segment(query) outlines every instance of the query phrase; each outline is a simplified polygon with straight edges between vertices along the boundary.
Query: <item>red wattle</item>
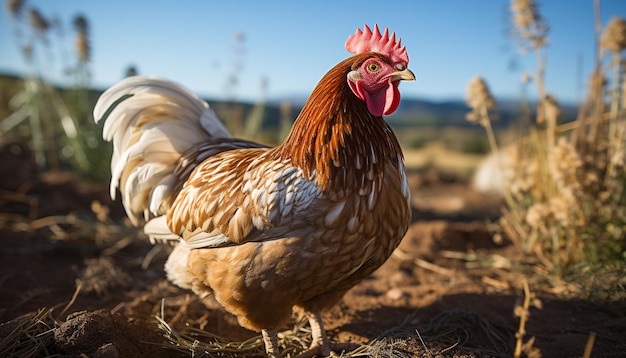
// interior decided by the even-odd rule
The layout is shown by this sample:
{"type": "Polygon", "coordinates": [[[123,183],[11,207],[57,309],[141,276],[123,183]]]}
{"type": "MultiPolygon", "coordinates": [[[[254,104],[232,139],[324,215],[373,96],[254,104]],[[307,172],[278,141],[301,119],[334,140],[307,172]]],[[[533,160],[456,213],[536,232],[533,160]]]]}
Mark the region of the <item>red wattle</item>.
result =
{"type": "Polygon", "coordinates": [[[385,87],[373,92],[368,91],[367,89],[363,88],[363,81],[357,81],[355,82],[348,80],[349,87],[358,98],[365,101],[369,112],[374,116],[379,117],[383,115],[388,115],[394,112],[397,108],[400,102],[400,93],[398,89],[399,81],[393,82],[389,82],[385,87]]]}
{"type": "Polygon", "coordinates": [[[391,83],[386,92],[385,106],[383,114],[388,115],[395,111],[399,105],[400,101],[400,93],[398,89],[399,81],[391,83]]]}

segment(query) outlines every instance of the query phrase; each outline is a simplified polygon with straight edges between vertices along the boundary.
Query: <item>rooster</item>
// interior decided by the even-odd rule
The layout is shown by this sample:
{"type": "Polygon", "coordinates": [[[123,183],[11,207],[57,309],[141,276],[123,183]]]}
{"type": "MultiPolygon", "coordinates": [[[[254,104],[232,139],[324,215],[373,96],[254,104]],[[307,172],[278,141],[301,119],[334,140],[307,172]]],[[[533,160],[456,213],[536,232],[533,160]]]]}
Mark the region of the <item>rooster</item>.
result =
{"type": "Polygon", "coordinates": [[[399,81],[416,79],[409,69],[406,48],[386,28],[382,35],[377,25],[372,30],[367,26],[348,37],[345,48],[354,55],[334,66],[319,82],[294,123],[290,133],[283,143],[273,148],[232,137],[206,103],[185,88],[166,80],[140,76],[127,78],[109,89],[99,98],[94,110],[95,121],[104,121],[103,138],[113,142],[111,193],[113,199],[119,187],[126,212],[133,224],[142,226],[153,242],[173,241],[178,243],[164,265],[168,279],[180,287],[192,290],[201,297],[212,294],[226,310],[236,315],[241,326],[262,333],[267,355],[274,358],[279,354],[277,331],[289,321],[294,310],[305,314],[311,326],[313,341],[306,355],[328,355],[332,351],[321,320],[321,312],[335,305],[349,289],[371,274],[386,261],[400,242],[410,223],[410,195],[400,146],[392,130],[382,117],[396,111],[400,100],[399,81]]]}

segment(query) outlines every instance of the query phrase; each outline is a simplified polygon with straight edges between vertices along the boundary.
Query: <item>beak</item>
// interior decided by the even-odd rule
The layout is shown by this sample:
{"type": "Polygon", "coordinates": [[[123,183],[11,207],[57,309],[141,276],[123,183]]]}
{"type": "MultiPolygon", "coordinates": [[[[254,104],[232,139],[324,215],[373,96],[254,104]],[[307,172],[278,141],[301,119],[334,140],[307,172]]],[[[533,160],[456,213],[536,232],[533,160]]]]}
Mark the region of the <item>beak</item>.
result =
{"type": "Polygon", "coordinates": [[[405,70],[393,72],[389,76],[392,82],[402,80],[415,80],[415,76],[413,72],[407,68],[405,70]]]}

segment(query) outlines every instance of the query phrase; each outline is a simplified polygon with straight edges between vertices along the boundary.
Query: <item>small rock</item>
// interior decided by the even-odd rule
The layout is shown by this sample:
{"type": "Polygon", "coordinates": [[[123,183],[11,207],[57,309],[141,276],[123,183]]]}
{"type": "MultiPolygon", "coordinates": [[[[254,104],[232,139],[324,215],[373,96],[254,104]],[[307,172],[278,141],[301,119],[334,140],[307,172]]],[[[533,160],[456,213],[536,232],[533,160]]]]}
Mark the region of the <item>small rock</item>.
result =
{"type": "Polygon", "coordinates": [[[386,295],[389,298],[393,300],[397,300],[402,298],[406,296],[406,293],[400,289],[398,288],[393,288],[388,291],[386,295]]]}

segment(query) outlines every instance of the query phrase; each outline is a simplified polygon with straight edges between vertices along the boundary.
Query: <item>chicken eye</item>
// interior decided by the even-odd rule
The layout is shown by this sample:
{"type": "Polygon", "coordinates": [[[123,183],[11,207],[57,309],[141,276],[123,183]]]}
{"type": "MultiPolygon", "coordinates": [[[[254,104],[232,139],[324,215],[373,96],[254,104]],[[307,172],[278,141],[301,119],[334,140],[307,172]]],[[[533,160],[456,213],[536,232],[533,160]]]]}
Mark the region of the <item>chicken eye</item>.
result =
{"type": "Polygon", "coordinates": [[[367,66],[367,70],[371,73],[374,73],[378,71],[380,68],[380,66],[376,63],[371,63],[367,66]]]}

